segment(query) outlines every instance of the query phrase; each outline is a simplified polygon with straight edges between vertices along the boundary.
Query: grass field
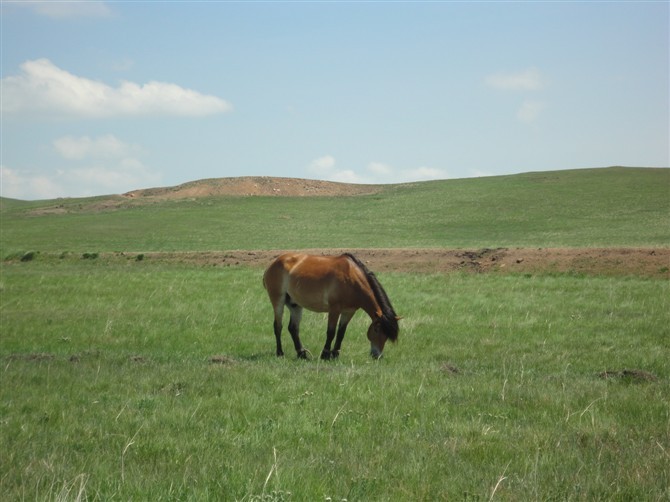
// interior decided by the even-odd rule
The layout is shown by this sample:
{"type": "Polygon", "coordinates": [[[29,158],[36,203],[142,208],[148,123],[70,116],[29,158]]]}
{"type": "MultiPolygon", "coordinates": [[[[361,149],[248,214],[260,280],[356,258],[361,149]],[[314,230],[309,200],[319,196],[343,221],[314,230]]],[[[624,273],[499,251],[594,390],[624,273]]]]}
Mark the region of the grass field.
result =
{"type": "MultiPolygon", "coordinates": [[[[369,228],[402,228],[402,245],[493,245],[668,245],[667,170],[618,170],[614,169],[447,182],[391,187],[377,196],[348,199],[249,199],[170,202],[103,212],[86,210],[87,201],[71,201],[73,213],[37,216],[25,212],[51,204],[2,201],[2,254],[11,257],[29,250],[43,252],[30,261],[4,260],[0,269],[0,492],[5,500],[455,500],[668,500],[670,491],[670,282],[640,277],[599,277],[570,274],[427,274],[388,272],[378,274],[402,320],[399,343],[387,347],[382,361],[369,359],[365,316],[359,312],[352,322],[339,361],[275,358],[271,310],[261,283],[262,270],[240,266],[216,267],[131,259],[82,258],[81,252],[269,248],[389,244],[392,234],[369,232],[369,228]],[[366,211],[371,220],[355,219],[329,232],[314,228],[305,210],[366,211]],[[267,223],[267,213],[279,218],[284,210],[294,215],[282,232],[267,223]],[[496,194],[498,209],[472,202],[477,189],[489,201],[496,194]],[[448,231],[438,223],[470,199],[470,205],[451,220],[448,231]],[[491,238],[486,222],[494,216],[506,228],[491,238]],[[547,222],[517,205],[534,200],[547,222]],[[299,245],[293,225],[305,225],[304,246],[299,245]],[[525,188],[537,182],[545,194],[531,196],[525,188]],[[255,208],[240,225],[235,220],[245,208],[255,208]],[[215,231],[219,223],[230,230],[222,236],[215,231]],[[584,175],[582,191],[574,187],[584,175]]],[[[324,341],[325,316],[305,313],[302,340],[317,355],[324,341]]]]}
{"type": "MultiPolygon", "coordinates": [[[[256,270],[242,268],[212,269],[141,264],[110,266],[100,263],[50,265],[35,263],[6,266],[3,275],[2,459],[0,489],[12,499],[76,498],[80,491],[89,498],[275,500],[309,500],[490,499],[597,499],[660,500],[669,496],[668,457],[670,446],[668,335],[670,293],[667,281],[556,277],[385,274],[381,278],[403,319],[401,339],[378,364],[369,359],[363,315],[356,316],[338,362],[275,359],[269,307],[256,270]],[[657,380],[598,376],[603,372],[634,368],[656,375],[657,380]]],[[[315,354],[323,342],[324,316],[305,315],[304,340],[315,354]]]]}

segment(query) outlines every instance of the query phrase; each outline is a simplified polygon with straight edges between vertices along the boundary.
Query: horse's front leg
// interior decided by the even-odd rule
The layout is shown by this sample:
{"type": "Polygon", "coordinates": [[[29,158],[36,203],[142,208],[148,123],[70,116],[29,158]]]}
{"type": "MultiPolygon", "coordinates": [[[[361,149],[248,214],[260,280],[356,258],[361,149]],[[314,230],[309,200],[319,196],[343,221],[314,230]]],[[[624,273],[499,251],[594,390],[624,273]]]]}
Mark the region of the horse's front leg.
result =
{"type": "Polygon", "coordinates": [[[330,359],[332,357],[331,348],[332,342],[335,337],[337,325],[338,320],[340,316],[339,312],[330,311],[328,317],[327,332],[326,337],[326,341],[323,349],[321,355],[321,359],[326,360],[330,359]]]}
{"type": "Polygon", "coordinates": [[[349,313],[343,313],[340,318],[334,348],[331,353],[331,357],[335,358],[339,357],[340,348],[345,335],[348,324],[352,318],[355,312],[349,313]]]}

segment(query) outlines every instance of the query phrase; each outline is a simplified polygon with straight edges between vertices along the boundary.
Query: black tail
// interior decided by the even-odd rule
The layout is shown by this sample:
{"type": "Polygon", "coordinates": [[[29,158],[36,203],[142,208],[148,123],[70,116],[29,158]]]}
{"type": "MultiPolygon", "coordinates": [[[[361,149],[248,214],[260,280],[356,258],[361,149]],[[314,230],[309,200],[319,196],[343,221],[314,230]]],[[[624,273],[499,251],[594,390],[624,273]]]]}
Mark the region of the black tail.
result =
{"type": "Polygon", "coordinates": [[[383,331],[390,340],[397,341],[399,331],[398,318],[384,289],[376,277],[374,273],[369,270],[366,265],[353,255],[349,253],[343,254],[353,261],[364,273],[379,305],[382,311],[381,323],[383,331]]]}

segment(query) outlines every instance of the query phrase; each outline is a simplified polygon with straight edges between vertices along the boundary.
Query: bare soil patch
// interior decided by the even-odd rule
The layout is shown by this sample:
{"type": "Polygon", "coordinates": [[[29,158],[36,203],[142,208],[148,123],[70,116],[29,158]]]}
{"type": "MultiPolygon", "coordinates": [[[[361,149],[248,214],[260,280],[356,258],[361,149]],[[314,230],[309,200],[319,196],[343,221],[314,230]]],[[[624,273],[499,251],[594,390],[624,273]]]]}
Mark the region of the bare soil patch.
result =
{"type": "Polygon", "coordinates": [[[122,196],[134,199],[141,198],[164,199],[194,198],[220,196],[283,196],[298,197],[321,196],[350,196],[377,193],[382,187],[378,185],[363,185],[304,179],[260,176],[236,177],[199,180],[172,187],[154,188],[131,191],[122,196]]]}
{"type": "Polygon", "coordinates": [[[599,373],[598,377],[605,379],[621,379],[621,380],[639,383],[640,382],[653,382],[659,379],[653,374],[644,370],[636,369],[625,369],[623,370],[609,370],[599,373]]]}
{"type": "MultiPolygon", "coordinates": [[[[344,252],[352,252],[367,264],[374,271],[389,271],[431,273],[444,273],[460,271],[476,273],[514,273],[529,274],[550,273],[616,276],[629,275],[670,279],[670,248],[638,248],[506,248],[470,250],[461,249],[311,249],[303,252],[318,254],[340,254],[344,252]]],[[[146,260],[179,262],[209,266],[235,266],[240,265],[264,268],[283,251],[275,250],[258,250],[252,251],[144,253],[146,260]]]]}

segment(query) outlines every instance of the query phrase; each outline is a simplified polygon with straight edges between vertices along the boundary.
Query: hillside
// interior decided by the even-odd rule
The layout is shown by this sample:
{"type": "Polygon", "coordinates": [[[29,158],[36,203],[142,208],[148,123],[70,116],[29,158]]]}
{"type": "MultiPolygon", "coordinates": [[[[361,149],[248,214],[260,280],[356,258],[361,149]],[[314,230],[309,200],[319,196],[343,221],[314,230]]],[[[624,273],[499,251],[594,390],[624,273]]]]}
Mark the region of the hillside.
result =
{"type": "MultiPolygon", "coordinates": [[[[477,253],[484,249],[641,249],[640,257],[613,257],[621,263],[650,258],[652,270],[667,270],[670,265],[664,254],[670,244],[670,169],[608,168],[533,173],[472,179],[434,181],[393,185],[362,186],[286,178],[249,177],[198,181],[174,187],[132,191],[126,195],[27,202],[3,200],[0,257],[17,257],[28,251],[49,254],[116,253],[134,254],[195,253],[304,249],[468,250],[477,253]]],[[[432,261],[436,271],[446,262],[439,252],[434,255],[425,253],[420,269],[428,270],[432,261]]],[[[507,255],[513,262],[504,266],[521,271],[516,262],[529,264],[536,256],[519,257],[518,251],[507,255]]],[[[579,266],[568,265],[569,270],[582,270],[584,262],[601,263],[604,258],[602,250],[590,257],[581,257],[579,266]]],[[[571,259],[545,258],[571,264],[571,259]]]]}

